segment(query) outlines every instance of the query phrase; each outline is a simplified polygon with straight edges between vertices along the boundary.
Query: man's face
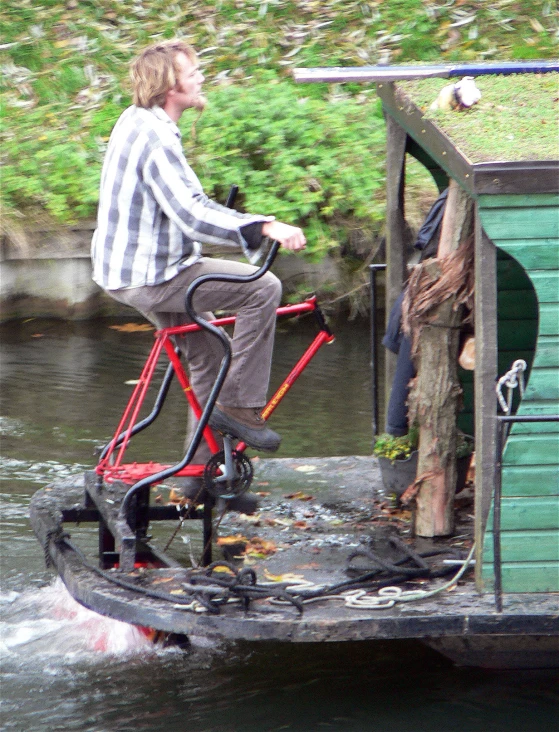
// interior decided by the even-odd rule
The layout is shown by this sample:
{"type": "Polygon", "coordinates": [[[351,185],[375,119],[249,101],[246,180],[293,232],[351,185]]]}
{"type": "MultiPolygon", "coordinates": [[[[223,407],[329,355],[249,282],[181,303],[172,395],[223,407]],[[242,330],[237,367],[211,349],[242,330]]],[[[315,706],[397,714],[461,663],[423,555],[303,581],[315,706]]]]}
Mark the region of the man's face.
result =
{"type": "Polygon", "coordinates": [[[191,62],[185,54],[181,53],[176,56],[176,63],[179,69],[177,76],[177,85],[174,90],[176,94],[175,101],[183,110],[190,108],[202,110],[205,106],[206,100],[201,91],[202,84],[204,77],[196,62],[191,62]]]}

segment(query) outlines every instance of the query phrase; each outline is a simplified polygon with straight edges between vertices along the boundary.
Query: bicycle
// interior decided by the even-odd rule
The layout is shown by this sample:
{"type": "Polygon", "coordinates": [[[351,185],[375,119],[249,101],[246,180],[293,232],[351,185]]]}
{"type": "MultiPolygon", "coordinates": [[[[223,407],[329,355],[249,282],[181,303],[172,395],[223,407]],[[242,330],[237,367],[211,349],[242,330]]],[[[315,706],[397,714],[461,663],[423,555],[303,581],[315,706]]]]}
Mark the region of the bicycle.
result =
{"type": "MultiPolygon", "coordinates": [[[[211,563],[212,511],[216,500],[226,501],[242,494],[250,487],[253,476],[252,462],[245,452],[246,445],[229,435],[224,435],[222,451],[214,433],[207,423],[227,374],[231,359],[231,347],[221,328],[235,323],[236,315],[222,317],[208,322],[198,315],[191,304],[196,288],[208,281],[252,281],[264,275],[272,265],[279,248],[279,242],[273,242],[263,265],[250,276],[217,275],[213,274],[199,277],[189,286],[185,299],[185,309],[193,323],[156,331],[154,342],[137,383],[128,401],[113,437],[102,450],[95,470],[96,482],[86,487],[90,500],[103,515],[100,504],[104,503],[105,521],[100,522],[100,561],[107,566],[114,560],[115,539],[121,543],[119,566],[129,571],[137,562],[137,546],[146,544],[149,521],[168,517],[168,513],[150,506],[150,487],[170,477],[202,477],[204,486],[202,513],[193,505],[183,508],[182,518],[201,518],[203,522],[204,550],[201,564],[211,563]],[[132,438],[152,424],[160,413],[175,375],[198,423],[190,444],[183,458],[174,465],[165,465],[151,461],[146,463],[125,463],[124,457],[132,438]],[[192,388],[173,338],[186,336],[203,328],[210,331],[222,342],[224,353],[218,376],[203,409],[192,388]],[[148,416],[138,421],[139,415],[163,352],[169,361],[152,409],[148,416]],[[212,455],[206,464],[192,464],[192,459],[202,439],[207,442],[212,455]],[[122,487],[121,495],[110,500],[112,505],[120,503],[117,516],[106,505],[106,487],[118,484],[122,487]]],[[[262,410],[262,417],[267,421],[321,347],[334,341],[334,337],[314,296],[298,304],[282,306],[277,309],[277,317],[313,314],[319,329],[315,337],[262,410]]]]}

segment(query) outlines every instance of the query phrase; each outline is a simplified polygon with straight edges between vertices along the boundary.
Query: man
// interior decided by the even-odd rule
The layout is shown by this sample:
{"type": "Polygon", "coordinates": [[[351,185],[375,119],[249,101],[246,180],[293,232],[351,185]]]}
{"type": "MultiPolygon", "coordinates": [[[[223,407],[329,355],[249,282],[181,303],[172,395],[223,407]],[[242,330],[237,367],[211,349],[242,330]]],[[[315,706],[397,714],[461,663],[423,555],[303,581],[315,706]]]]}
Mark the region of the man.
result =
{"type": "MultiPolygon", "coordinates": [[[[390,312],[387,330],[382,342],[385,347],[397,355],[396,365],[386,412],[386,432],[395,436],[402,436],[407,434],[409,429],[407,401],[410,389],[409,384],[411,379],[416,376],[415,366],[412,359],[412,348],[411,337],[403,333],[401,325],[402,317],[402,307],[406,289],[405,287],[396,300],[390,312]]],[[[418,233],[413,247],[421,252],[419,261],[436,256],[440,237],[442,222],[448,194],[448,187],[439,195],[431,207],[418,233]]]]}
{"type": "MultiPolygon", "coordinates": [[[[256,259],[265,236],[279,241],[282,247],[295,252],[305,248],[306,240],[301,229],[277,221],[271,216],[242,214],[213,202],[204,194],[200,182],[184,157],[177,123],[186,108],[203,109],[206,103],[201,91],[203,78],[193,49],[181,41],[168,41],[148,47],[135,59],[130,69],[135,103],[122,114],[111,134],[103,166],[97,226],[91,246],[95,281],[115,299],[133,307],[160,328],[190,322],[183,308],[186,289],[197,277],[210,273],[251,274],[255,268],[243,263],[202,257],[200,244],[213,243],[242,247],[251,262],[256,259]]],[[[213,428],[236,437],[255,449],[274,451],[279,447],[280,436],[267,427],[259,412],[266,402],[275,327],[275,312],[281,297],[281,283],[271,272],[255,282],[239,284],[212,282],[197,288],[193,305],[204,318],[211,318],[212,309],[237,311],[237,319],[232,341],[232,364],[209,422],[213,428]]],[[[203,331],[178,341],[188,363],[193,388],[203,406],[215,381],[223,353],[216,337],[203,331]]],[[[205,462],[209,455],[205,445],[200,446],[194,462],[205,462]]]]}

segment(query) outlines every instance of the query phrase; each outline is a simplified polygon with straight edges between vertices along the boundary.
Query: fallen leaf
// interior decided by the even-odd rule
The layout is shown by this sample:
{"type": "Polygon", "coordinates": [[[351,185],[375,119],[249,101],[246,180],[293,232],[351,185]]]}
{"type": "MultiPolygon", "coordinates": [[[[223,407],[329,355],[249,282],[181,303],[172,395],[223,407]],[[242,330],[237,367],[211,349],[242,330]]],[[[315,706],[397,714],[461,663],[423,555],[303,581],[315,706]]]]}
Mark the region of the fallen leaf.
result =
{"type": "Polygon", "coordinates": [[[314,496],[308,495],[301,491],[297,491],[299,492],[288,494],[284,496],[285,498],[293,500],[294,499],[304,501],[309,501],[313,500],[314,496]]]}
{"type": "Polygon", "coordinates": [[[235,577],[235,573],[228,567],[224,565],[218,565],[214,567],[213,568],[212,572],[218,572],[228,574],[235,577]]]}
{"type": "Polygon", "coordinates": [[[189,499],[185,498],[181,493],[173,488],[171,488],[168,499],[169,503],[177,504],[184,506],[193,502],[189,499]]]}
{"type": "Polygon", "coordinates": [[[217,540],[217,544],[220,546],[229,546],[237,544],[248,544],[249,540],[244,536],[239,534],[234,536],[229,536],[219,537],[217,540]]]}
{"type": "Polygon", "coordinates": [[[305,530],[309,528],[307,521],[299,520],[293,522],[293,527],[294,527],[305,530]]]}
{"type": "Polygon", "coordinates": [[[287,527],[291,526],[293,522],[289,519],[285,519],[277,518],[273,520],[274,524],[287,527]]]}
{"type": "Polygon", "coordinates": [[[277,547],[275,543],[271,541],[262,539],[256,536],[255,538],[251,539],[245,551],[245,555],[262,558],[277,551],[277,547]]]}
{"type": "Polygon", "coordinates": [[[186,593],[181,589],[170,590],[170,594],[175,595],[185,595],[186,593]]]}
{"type": "Polygon", "coordinates": [[[120,332],[130,333],[135,332],[148,332],[154,330],[154,326],[146,323],[127,323],[120,325],[110,325],[109,328],[116,330],[120,332]]]}
{"type": "Polygon", "coordinates": [[[261,522],[261,518],[259,514],[256,515],[240,513],[237,519],[241,522],[246,523],[256,526],[259,526],[261,522]]]}
{"type": "Polygon", "coordinates": [[[276,575],[272,574],[264,567],[263,573],[265,578],[271,581],[276,582],[297,582],[305,579],[303,575],[300,575],[292,573],[288,573],[276,575]]]}

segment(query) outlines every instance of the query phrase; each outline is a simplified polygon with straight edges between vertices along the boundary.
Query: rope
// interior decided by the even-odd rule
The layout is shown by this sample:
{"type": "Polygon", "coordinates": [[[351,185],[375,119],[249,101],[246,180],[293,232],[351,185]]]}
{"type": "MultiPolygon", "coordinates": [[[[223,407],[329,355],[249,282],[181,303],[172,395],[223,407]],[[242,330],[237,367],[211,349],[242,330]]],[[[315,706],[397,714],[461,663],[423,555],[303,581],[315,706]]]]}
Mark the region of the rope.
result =
{"type": "MultiPolygon", "coordinates": [[[[391,585],[379,588],[377,595],[371,595],[363,588],[347,590],[336,594],[324,594],[327,588],[303,581],[285,589],[291,591],[300,591],[300,589],[314,590],[318,593],[314,597],[300,598],[302,604],[306,605],[315,602],[327,600],[342,600],[347,608],[358,609],[390,609],[398,602],[409,602],[422,600],[440,593],[453,585],[458,581],[468,568],[472,559],[475,549],[475,543],[460,569],[450,581],[433,590],[420,590],[404,591],[399,587],[391,585]]],[[[280,599],[271,599],[272,604],[285,605],[284,601],[280,599]]]]}
{"type": "Polygon", "coordinates": [[[510,414],[512,406],[513,392],[515,388],[519,387],[520,398],[523,398],[525,388],[524,373],[527,368],[527,364],[523,359],[518,359],[513,362],[511,369],[500,378],[496,385],[496,392],[499,403],[504,414],[510,414]],[[507,394],[505,399],[502,392],[504,385],[507,389],[507,394]]]}
{"type": "Polygon", "coordinates": [[[364,608],[381,609],[391,608],[398,602],[409,602],[426,599],[444,591],[453,585],[458,581],[468,568],[472,559],[475,549],[475,543],[474,543],[467,557],[459,571],[451,580],[440,587],[432,590],[423,590],[403,591],[400,587],[392,586],[385,587],[380,589],[377,596],[368,595],[365,590],[355,590],[344,594],[346,607],[362,609],[364,608]]]}
{"type": "MultiPolygon", "coordinates": [[[[267,599],[271,604],[292,605],[301,615],[305,604],[326,600],[342,600],[347,608],[362,609],[389,609],[399,602],[408,602],[425,599],[444,591],[458,581],[470,565],[475,548],[474,544],[458,573],[448,582],[433,590],[404,591],[393,583],[406,581],[422,572],[433,578],[450,572],[449,568],[434,572],[428,568],[409,569],[398,566],[410,557],[391,564],[369,551],[354,552],[351,556],[368,556],[380,566],[358,578],[329,586],[314,584],[306,580],[293,578],[281,583],[257,583],[257,575],[251,567],[239,569],[225,561],[217,561],[202,569],[192,570],[187,574],[186,581],[180,583],[181,591],[189,596],[183,598],[177,595],[145,587],[133,581],[101,569],[90,562],[79,548],[72,543],[69,534],[61,531],[48,533],[47,544],[51,539],[59,546],[64,544],[75,553],[83,565],[104,579],[122,588],[136,592],[148,597],[172,603],[173,607],[192,612],[207,612],[217,615],[223,605],[233,602],[240,602],[247,611],[253,599],[267,599]],[[380,572],[388,571],[398,573],[387,580],[376,581],[377,595],[370,595],[364,585],[380,572]],[[216,571],[225,567],[228,573],[216,571]]],[[[420,555],[410,552],[412,559],[424,563],[420,555]]],[[[430,554],[438,554],[442,552],[436,551],[430,554]]]]}
{"type": "Polygon", "coordinates": [[[64,544],[74,552],[84,566],[111,583],[124,589],[130,590],[151,598],[171,602],[175,607],[196,612],[208,612],[219,615],[221,606],[233,599],[240,600],[248,610],[250,600],[271,597],[281,598],[293,606],[302,614],[303,608],[299,599],[289,594],[283,586],[269,587],[256,584],[256,573],[250,567],[238,570],[232,565],[223,561],[218,561],[202,569],[190,572],[188,577],[189,582],[181,582],[181,589],[190,596],[183,599],[176,595],[148,588],[104,570],[92,564],[78,547],[72,543],[69,534],[63,533],[56,540],[58,544],[64,544]],[[216,568],[226,567],[232,574],[228,576],[223,573],[215,573],[216,568]]]}

